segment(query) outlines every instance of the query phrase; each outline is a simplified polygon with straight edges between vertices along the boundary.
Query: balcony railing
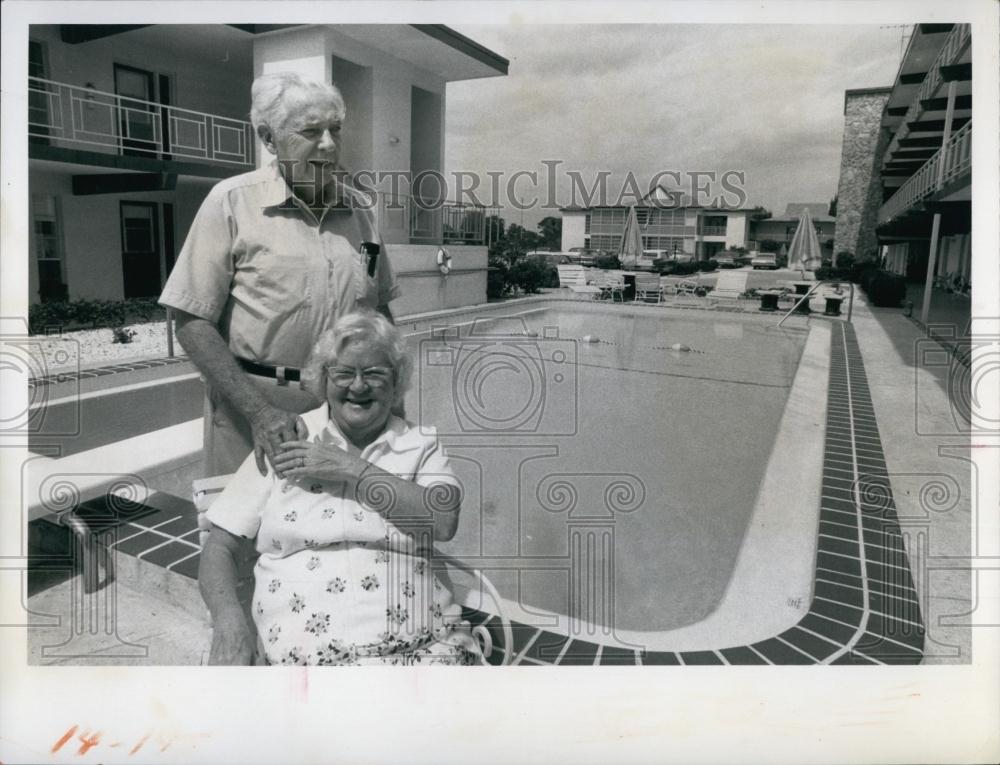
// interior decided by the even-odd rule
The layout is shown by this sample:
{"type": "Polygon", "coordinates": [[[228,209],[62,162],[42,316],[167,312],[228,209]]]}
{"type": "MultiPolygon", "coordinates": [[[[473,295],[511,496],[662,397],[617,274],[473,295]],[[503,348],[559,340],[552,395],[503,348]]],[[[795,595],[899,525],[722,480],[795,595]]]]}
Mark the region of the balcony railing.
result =
{"type": "Polygon", "coordinates": [[[928,70],[927,74],[909,107],[897,132],[884,156],[893,156],[900,148],[899,140],[905,137],[908,132],[907,124],[916,120],[921,108],[921,101],[931,98],[935,93],[942,80],[939,67],[953,63],[970,39],[971,33],[971,24],[957,24],[949,34],[933,64],[928,70]]]}
{"type": "Polygon", "coordinates": [[[946,144],[936,153],[883,204],[879,212],[879,224],[886,223],[918,202],[929,196],[971,170],[972,122],[970,121],[952,134],[946,144]]]}
{"type": "Polygon", "coordinates": [[[54,145],[69,148],[91,148],[102,152],[168,159],[194,160],[245,168],[254,165],[254,135],[249,122],[29,76],[29,114],[28,135],[36,142],[42,138],[54,145]]]}
{"type": "Polygon", "coordinates": [[[496,234],[495,227],[488,224],[490,218],[499,217],[499,207],[446,202],[441,203],[422,200],[402,194],[379,193],[379,227],[390,238],[400,231],[410,244],[443,244],[490,245],[496,234]]]}
{"type": "Polygon", "coordinates": [[[727,226],[703,226],[700,230],[701,235],[706,236],[726,236],[727,226]]]}

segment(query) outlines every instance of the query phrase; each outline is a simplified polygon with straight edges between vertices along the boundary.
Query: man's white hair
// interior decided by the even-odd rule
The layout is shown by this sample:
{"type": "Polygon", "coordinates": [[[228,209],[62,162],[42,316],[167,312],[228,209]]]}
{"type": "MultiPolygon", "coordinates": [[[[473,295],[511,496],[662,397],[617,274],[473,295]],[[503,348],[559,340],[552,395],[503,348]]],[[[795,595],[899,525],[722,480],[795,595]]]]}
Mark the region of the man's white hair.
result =
{"type": "Polygon", "coordinates": [[[251,91],[252,101],[250,116],[255,133],[260,134],[261,127],[274,132],[282,129],[289,116],[289,107],[295,103],[292,97],[298,93],[315,100],[326,99],[332,100],[342,120],[346,115],[346,106],[338,88],[334,85],[307,79],[295,72],[276,72],[262,75],[254,80],[251,91]]]}

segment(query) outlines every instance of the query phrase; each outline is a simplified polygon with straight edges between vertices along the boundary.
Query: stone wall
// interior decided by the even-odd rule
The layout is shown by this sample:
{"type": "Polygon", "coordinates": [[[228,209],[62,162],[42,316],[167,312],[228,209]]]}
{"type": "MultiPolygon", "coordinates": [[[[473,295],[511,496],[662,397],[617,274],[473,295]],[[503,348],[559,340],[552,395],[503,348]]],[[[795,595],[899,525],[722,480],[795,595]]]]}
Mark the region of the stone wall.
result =
{"type": "Polygon", "coordinates": [[[844,111],[845,121],[837,202],[837,213],[834,252],[849,251],[857,257],[876,257],[878,245],[875,231],[878,211],[882,203],[881,181],[879,170],[882,155],[890,139],[888,131],[881,128],[881,118],[892,88],[846,90],[844,111]]]}

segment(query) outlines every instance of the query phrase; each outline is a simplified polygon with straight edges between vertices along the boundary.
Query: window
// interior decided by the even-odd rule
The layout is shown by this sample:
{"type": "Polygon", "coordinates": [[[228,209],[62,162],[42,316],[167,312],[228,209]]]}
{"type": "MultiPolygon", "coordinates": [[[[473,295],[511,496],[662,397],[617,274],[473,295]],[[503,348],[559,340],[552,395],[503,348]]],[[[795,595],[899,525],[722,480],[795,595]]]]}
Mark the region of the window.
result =
{"type": "Polygon", "coordinates": [[[39,288],[39,297],[42,302],[66,299],[67,291],[63,278],[63,255],[60,219],[57,201],[54,197],[45,195],[33,195],[32,200],[32,210],[34,241],[34,250],[36,258],[39,288]]]}

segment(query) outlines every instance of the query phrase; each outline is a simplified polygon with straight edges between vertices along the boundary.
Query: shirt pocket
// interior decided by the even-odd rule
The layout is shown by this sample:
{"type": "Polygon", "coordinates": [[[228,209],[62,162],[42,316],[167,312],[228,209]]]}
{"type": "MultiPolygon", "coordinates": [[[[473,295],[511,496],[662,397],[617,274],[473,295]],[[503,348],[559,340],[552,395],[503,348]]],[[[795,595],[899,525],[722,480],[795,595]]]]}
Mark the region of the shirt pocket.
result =
{"type": "Polygon", "coordinates": [[[247,286],[261,304],[276,314],[281,315],[293,313],[305,304],[311,303],[313,299],[313,290],[317,269],[300,255],[285,255],[267,252],[258,254],[253,260],[252,275],[247,286]]]}
{"type": "MultiPolygon", "coordinates": [[[[368,275],[368,256],[363,255],[359,252],[355,252],[352,259],[355,285],[355,297],[358,303],[373,308],[378,305],[378,278],[379,269],[377,260],[373,276],[368,275]]],[[[380,254],[376,257],[380,258],[384,255],[380,254]]]]}

